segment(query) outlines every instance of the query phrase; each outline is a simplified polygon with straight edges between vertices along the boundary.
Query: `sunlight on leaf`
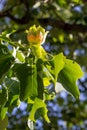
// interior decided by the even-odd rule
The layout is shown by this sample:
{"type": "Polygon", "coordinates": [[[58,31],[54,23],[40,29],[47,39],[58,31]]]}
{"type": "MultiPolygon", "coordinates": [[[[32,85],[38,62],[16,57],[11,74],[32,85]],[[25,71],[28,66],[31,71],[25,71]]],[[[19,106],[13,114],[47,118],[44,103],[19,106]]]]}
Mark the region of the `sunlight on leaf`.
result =
{"type": "Polygon", "coordinates": [[[56,93],[63,92],[61,91],[66,91],[64,87],[63,87],[61,83],[57,82],[56,81],[55,89],[56,93]]]}
{"type": "Polygon", "coordinates": [[[29,119],[35,122],[35,115],[36,111],[40,108],[43,108],[44,113],[42,113],[43,116],[47,122],[50,122],[48,116],[47,115],[47,111],[48,111],[46,107],[46,104],[43,102],[44,101],[38,98],[36,98],[31,111],[30,114],[29,119]]]}
{"type": "Polygon", "coordinates": [[[55,79],[55,83],[56,83],[58,76],[59,73],[64,67],[65,62],[64,61],[65,57],[64,57],[63,53],[61,53],[55,56],[54,57],[52,60],[54,63],[54,69],[55,79]]]}
{"type": "Polygon", "coordinates": [[[83,76],[83,73],[79,65],[75,62],[71,60],[67,59],[66,58],[66,62],[64,67],[62,71],[60,72],[58,81],[61,83],[62,83],[63,87],[72,94],[75,98],[79,98],[80,93],[78,88],[76,84],[76,81],[83,76]]]}

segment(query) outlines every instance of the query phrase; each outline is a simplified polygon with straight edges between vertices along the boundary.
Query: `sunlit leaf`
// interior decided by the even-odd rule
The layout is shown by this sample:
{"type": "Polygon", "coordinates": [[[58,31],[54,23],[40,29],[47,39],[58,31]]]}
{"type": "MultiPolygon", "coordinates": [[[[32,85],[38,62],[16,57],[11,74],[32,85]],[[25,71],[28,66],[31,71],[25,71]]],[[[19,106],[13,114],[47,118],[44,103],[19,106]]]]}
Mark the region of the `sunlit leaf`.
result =
{"type": "Polygon", "coordinates": [[[1,118],[3,121],[4,117],[5,119],[6,113],[8,109],[7,107],[2,107],[1,110],[1,118]]]}
{"type": "Polygon", "coordinates": [[[50,85],[49,79],[45,77],[44,76],[43,81],[44,86],[46,86],[50,85]]]}
{"type": "Polygon", "coordinates": [[[19,60],[20,62],[24,62],[25,60],[25,58],[22,52],[21,51],[17,51],[16,56],[19,60]]]}
{"type": "Polygon", "coordinates": [[[45,88],[44,95],[45,100],[53,100],[55,97],[55,92],[50,92],[46,89],[45,88]]]}
{"type": "Polygon", "coordinates": [[[33,130],[34,129],[33,120],[32,122],[29,118],[27,123],[29,128],[29,129],[33,130]]]}
{"type": "Polygon", "coordinates": [[[62,33],[58,35],[58,38],[61,44],[62,43],[64,42],[64,34],[62,33]]]}
{"type": "Polygon", "coordinates": [[[52,80],[54,82],[55,79],[54,78],[50,72],[51,71],[47,68],[43,66],[43,72],[46,78],[47,76],[48,80],[52,80]]]}
{"type": "Polygon", "coordinates": [[[66,91],[64,87],[63,87],[61,83],[57,82],[56,81],[55,89],[56,93],[63,92],[61,91],[66,91]]]}
{"type": "Polygon", "coordinates": [[[65,5],[66,4],[66,0],[60,0],[62,1],[58,0],[57,1],[57,3],[61,6],[65,5]]]}
{"type": "Polygon", "coordinates": [[[29,119],[33,121],[35,121],[35,114],[37,111],[37,110],[41,108],[42,109],[41,112],[42,110],[41,115],[43,115],[43,116],[47,122],[50,122],[48,116],[47,115],[47,111],[48,111],[46,107],[46,105],[43,100],[42,100],[38,98],[36,98],[31,111],[30,114],[29,119]]]}
{"type": "Polygon", "coordinates": [[[10,105],[12,105],[14,101],[18,99],[18,95],[14,95],[10,103],[10,105]]]}
{"type": "Polygon", "coordinates": [[[71,0],[76,3],[80,3],[82,1],[80,0],[71,0]]]}
{"type": "Polygon", "coordinates": [[[68,91],[76,98],[78,98],[80,94],[79,90],[76,84],[76,81],[83,76],[83,73],[79,65],[75,62],[71,60],[67,59],[66,58],[66,62],[64,67],[62,71],[61,69],[61,71],[58,77],[59,77],[58,81],[62,83],[63,87],[68,91]]]}
{"type": "Polygon", "coordinates": [[[59,72],[64,68],[65,60],[64,62],[65,57],[64,57],[63,53],[61,53],[55,56],[54,57],[52,60],[52,61],[54,64],[54,69],[55,79],[55,83],[56,83],[58,76],[59,72]]]}

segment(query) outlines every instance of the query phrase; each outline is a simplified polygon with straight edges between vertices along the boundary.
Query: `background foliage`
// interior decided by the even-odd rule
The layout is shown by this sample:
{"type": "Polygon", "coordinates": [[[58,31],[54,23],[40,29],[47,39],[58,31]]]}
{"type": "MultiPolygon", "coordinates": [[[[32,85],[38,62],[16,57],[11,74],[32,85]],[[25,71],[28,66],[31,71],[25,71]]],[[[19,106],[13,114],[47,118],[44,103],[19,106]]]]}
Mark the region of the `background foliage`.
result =
{"type": "MultiPolygon", "coordinates": [[[[37,124],[36,129],[41,129],[38,127],[43,127],[41,128],[45,130],[49,130],[53,129],[55,130],[59,129],[61,130],[72,129],[74,130],[79,129],[77,130],[87,129],[87,115],[86,117],[87,111],[87,62],[87,4],[86,0],[50,0],[39,1],[31,0],[33,1],[25,0],[19,0],[15,1],[7,0],[0,0],[0,32],[6,31],[9,32],[13,29],[17,31],[15,33],[11,35],[11,38],[15,41],[20,41],[20,39],[22,43],[26,43],[26,33],[24,33],[24,31],[34,24],[43,26],[45,29],[50,31],[46,40],[46,44],[45,42],[44,47],[45,48],[47,52],[49,52],[53,54],[56,54],[62,51],[67,57],[67,58],[74,59],[80,64],[85,74],[83,78],[79,80],[78,85],[79,83],[79,88],[81,92],[80,99],[81,100],[77,101],[72,97],[66,93],[62,93],[58,94],[56,99],[48,102],[49,113],[49,117],[50,117],[52,123],[51,124],[47,124],[44,120],[37,121],[37,124]]],[[[9,118],[9,124],[8,129],[20,130],[22,129],[25,130],[29,128],[25,128],[26,124],[26,116],[28,116],[27,110],[22,111],[21,109],[18,109],[16,113],[16,114],[8,114],[9,118]],[[22,121],[24,128],[20,125],[22,121]],[[17,117],[17,113],[21,116],[17,117]],[[25,113],[24,115],[24,111],[26,111],[25,113]]]]}

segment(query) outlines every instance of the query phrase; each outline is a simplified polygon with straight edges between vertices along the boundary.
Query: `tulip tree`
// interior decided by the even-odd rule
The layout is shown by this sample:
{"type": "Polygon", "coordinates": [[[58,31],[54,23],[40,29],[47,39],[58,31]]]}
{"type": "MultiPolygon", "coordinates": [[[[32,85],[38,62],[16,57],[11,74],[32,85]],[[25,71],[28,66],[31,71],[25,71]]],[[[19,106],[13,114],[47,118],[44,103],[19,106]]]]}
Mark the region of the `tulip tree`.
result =
{"type": "Polygon", "coordinates": [[[13,41],[11,38],[11,34],[15,32],[13,31],[9,33],[5,31],[1,34],[0,35],[0,120],[4,120],[7,119],[6,114],[7,112],[12,111],[13,108],[20,105],[21,101],[25,101],[30,107],[29,111],[28,124],[30,128],[30,121],[35,122],[40,117],[42,117],[49,123],[50,121],[48,115],[48,111],[46,105],[46,101],[55,98],[57,92],[64,91],[68,92],[77,99],[79,98],[80,94],[76,81],[83,76],[83,73],[79,65],[79,64],[72,60],[68,59],[64,55],[62,52],[56,55],[54,55],[47,53],[43,47],[43,45],[46,39],[47,34],[50,33],[40,26],[36,27],[35,25],[31,27],[27,30],[26,31],[27,44],[23,44],[22,42],[13,41]],[[52,92],[50,92],[49,87],[52,84],[54,88],[52,92]],[[38,115],[39,114],[41,116],[36,116],[36,114],[38,115]]]}

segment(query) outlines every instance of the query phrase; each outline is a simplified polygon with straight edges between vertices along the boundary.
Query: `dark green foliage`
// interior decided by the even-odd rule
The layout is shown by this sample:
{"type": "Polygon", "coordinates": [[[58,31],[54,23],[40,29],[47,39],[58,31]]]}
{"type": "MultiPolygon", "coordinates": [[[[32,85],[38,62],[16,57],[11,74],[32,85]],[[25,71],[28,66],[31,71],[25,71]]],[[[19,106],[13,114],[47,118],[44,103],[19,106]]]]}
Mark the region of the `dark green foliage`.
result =
{"type": "Polygon", "coordinates": [[[5,45],[0,45],[0,78],[2,78],[2,77],[10,68],[14,60],[13,56],[9,53],[9,51],[5,45]]]}
{"type": "Polygon", "coordinates": [[[36,66],[35,65],[29,66],[28,64],[24,63],[22,64],[15,64],[14,66],[14,70],[20,82],[20,100],[24,101],[25,100],[29,97],[33,97],[37,96],[38,92],[37,94],[37,73],[36,66]]]}
{"type": "Polygon", "coordinates": [[[0,89],[0,107],[3,106],[4,106],[8,99],[8,91],[5,87],[2,87],[1,91],[0,89]]]}

